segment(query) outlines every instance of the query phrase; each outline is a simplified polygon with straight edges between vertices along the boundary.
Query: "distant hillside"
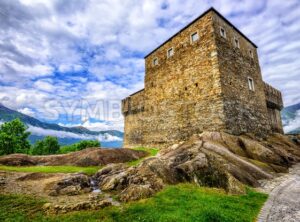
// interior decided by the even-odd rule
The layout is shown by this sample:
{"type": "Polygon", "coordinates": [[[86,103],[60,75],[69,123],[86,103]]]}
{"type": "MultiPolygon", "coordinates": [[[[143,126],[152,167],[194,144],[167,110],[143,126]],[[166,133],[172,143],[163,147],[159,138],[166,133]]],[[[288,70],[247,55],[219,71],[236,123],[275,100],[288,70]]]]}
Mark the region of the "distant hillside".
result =
{"type": "Polygon", "coordinates": [[[298,104],[292,105],[284,108],[281,113],[284,127],[285,133],[295,134],[300,133],[300,103],[298,104]]]}
{"type": "Polygon", "coordinates": [[[114,141],[118,142],[116,146],[120,146],[123,139],[123,133],[117,130],[97,131],[92,131],[80,126],[76,127],[65,127],[55,124],[46,123],[41,121],[37,119],[8,108],[0,104],[0,121],[5,122],[18,118],[23,122],[29,127],[28,131],[30,131],[32,135],[30,137],[31,142],[35,141],[42,138],[47,135],[55,136],[59,138],[61,144],[70,144],[81,140],[88,139],[96,139],[100,140],[103,144],[108,143],[108,146],[115,146],[110,144],[114,141]]]}

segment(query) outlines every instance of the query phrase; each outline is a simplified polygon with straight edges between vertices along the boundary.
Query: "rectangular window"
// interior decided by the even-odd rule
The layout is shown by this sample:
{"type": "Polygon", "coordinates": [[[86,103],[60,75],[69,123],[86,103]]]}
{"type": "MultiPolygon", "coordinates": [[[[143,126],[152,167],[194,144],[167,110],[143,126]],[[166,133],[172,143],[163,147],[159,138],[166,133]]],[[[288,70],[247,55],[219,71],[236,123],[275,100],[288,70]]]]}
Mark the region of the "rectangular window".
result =
{"type": "Polygon", "coordinates": [[[254,85],[254,80],[252,78],[248,77],[248,85],[250,90],[253,91],[255,90],[254,85]]]}
{"type": "Polygon", "coordinates": [[[226,38],[226,32],[224,28],[222,27],[220,27],[220,33],[222,37],[226,38]]]}
{"type": "Polygon", "coordinates": [[[173,56],[174,54],[174,50],[175,49],[171,48],[167,51],[167,57],[169,58],[173,56]]]}
{"type": "Polygon", "coordinates": [[[153,66],[157,66],[158,64],[158,58],[154,58],[153,61],[153,66]]]}
{"type": "Polygon", "coordinates": [[[238,48],[240,48],[240,46],[239,41],[237,37],[235,37],[234,40],[234,46],[238,48]]]}
{"type": "Polygon", "coordinates": [[[191,43],[196,42],[199,38],[198,32],[196,32],[192,34],[191,37],[191,43]]]}
{"type": "Polygon", "coordinates": [[[254,58],[254,55],[252,50],[249,50],[250,57],[253,58],[254,58]]]}

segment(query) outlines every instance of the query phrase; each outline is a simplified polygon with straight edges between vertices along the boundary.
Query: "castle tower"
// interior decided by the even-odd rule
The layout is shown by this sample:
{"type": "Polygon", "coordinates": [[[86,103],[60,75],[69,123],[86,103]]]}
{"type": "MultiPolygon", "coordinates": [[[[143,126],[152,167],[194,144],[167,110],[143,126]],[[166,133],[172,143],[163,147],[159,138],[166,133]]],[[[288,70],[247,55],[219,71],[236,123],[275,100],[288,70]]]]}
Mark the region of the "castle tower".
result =
{"type": "Polygon", "coordinates": [[[264,136],[273,131],[282,132],[280,113],[282,106],[282,100],[280,92],[263,82],[258,59],[256,45],[252,42],[219,13],[215,9],[211,8],[154,50],[145,57],[146,72],[145,77],[145,89],[133,94],[122,101],[122,110],[125,117],[125,134],[124,147],[141,146],[148,146],[163,147],[186,139],[194,134],[206,131],[225,131],[233,134],[252,133],[260,136],[264,136]]]}

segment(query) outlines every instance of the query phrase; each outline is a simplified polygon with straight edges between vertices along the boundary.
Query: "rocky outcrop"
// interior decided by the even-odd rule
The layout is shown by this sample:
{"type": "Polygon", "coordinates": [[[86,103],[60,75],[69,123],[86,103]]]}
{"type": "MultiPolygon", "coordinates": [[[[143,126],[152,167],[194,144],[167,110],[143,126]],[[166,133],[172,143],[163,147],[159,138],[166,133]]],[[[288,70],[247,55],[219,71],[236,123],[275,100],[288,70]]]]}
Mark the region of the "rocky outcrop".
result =
{"type": "Polygon", "coordinates": [[[291,140],[295,143],[299,145],[300,145],[300,134],[291,134],[289,135],[288,135],[291,140]]]}
{"type": "Polygon", "coordinates": [[[144,157],[148,155],[146,152],[129,149],[109,149],[89,148],[84,150],[67,154],[57,155],[37,156],[33,156],[22,154],[14,154],[0,157],[0,164],[4,165],[17,166],[26,166],[41,165],[56,166],[63,165],[86,166],[94,166],[105,165],[111,163],[122,163],[132,161],[144,157]]]}
{"type": "MultiPolygon", "coordinates": [[[[245,192],[245,185],[256,187],[260,185],[260,180],[276,177],[277,173],[286,172],[290,166],[300,160],[300,147],[297,140],[279,134],[275,134],[264,140],[255,138],[251,135],[234,136],[229,134],[217,132],[206,132],[192,137],[187,141],[177,144],[161,150],[156,156],[145,158],[138,166],[131,167],[123,163],[112,163],[101,169],[91,178],[83,174],[53,174],[31,173],[0,172],[0,192],[7,193],[22,193],[46,197],[51,203],[45,206],[46,212],[66,212],[84,209],[99,209],[109,204],[114,204],[113,196],[117,195],[118,200],[125,202],[150,197],[169,184],[187,183],[195,183],[201,186],[207,186],[221,188],[232,194],[240,194],[245,192]],[[99,194],[100,198],[90,199],[89,195],[99,194]],[[110,195],[104,198],[100,195],[110,195]]],[[[94,160],[99,159],[98,151],[91,150],[75,158],[78,160],[86,155],[95,154],[94,160]]],[[[121,155],[129,151],[116,151],[121,155]]],[[[64,163],[68,162],[71,158],[67,156],[64,163]]],[[[9,156],[2,158],[7,160],[9,156]]]]}
{"type": "Polygon", "coordinates": [[[54,184],[48,184],[48,187],[52,187],[50,189],[49,196],[67,195],[71,196],[76,195],[83,193],[87,193],[91,191],[91,186],[89,177],[83,174],[71,174],[59,181],[55,181],[54,184]]]}
{"type": "Polygon", "coordinates": [[[235,136],[224,133],[214,132],[205,132],[201,134],[193,136],[190,140],[170,147],[166,149],[161,150],[157,156],[148,158],[135,167],[128,167],[123,164],[112,164],[102,169],[93,178],[98,182],[99,188],[104,191],[113,191],[117,193],[121,201],[125,201],[136,200],[148,197],[159,191],[167,184],[175,184],[185,182],[189,182],[196,183],[200,185],[222,188],[231,193],[236,194],[245,193],[244,185],[259,186],[259,180],[264,179],[269,179],[275,176],[277,172],[284,172],[294,163],[300,161],[300,147],[294,142],[287,137],[276,133],[265,140],[259,140],[250,135],[235,136]]]}

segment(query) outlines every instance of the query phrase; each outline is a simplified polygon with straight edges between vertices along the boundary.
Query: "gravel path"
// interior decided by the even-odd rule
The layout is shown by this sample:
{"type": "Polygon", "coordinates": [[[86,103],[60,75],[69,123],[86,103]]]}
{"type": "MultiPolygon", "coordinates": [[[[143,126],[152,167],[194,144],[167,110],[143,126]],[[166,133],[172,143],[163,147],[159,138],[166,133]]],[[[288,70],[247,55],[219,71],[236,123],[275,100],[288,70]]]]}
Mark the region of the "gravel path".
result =
{"type": "Polygon", "coordinates": [[[265,204],[259,216],[258,222],[300,222],[300,163],[291,168],[289,173],[270,181],[262,182],[262,190],[270,194],[269,198],[265,204]]]}

